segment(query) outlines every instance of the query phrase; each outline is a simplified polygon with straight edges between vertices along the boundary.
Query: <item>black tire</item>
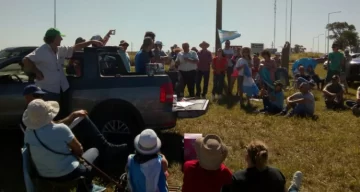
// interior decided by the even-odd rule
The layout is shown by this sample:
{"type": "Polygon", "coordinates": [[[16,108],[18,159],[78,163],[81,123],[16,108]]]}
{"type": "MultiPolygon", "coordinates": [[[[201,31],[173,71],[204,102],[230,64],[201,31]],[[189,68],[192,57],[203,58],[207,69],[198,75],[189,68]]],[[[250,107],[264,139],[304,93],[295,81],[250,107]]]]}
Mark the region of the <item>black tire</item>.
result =
{"type": "Polygon", "coordinates": [[[115,144],[132,143],[136,135],[140,133],[143,129],[142,124],[139,120],[138,115],[131,110],[128,106],[114,104],[112,105],[105,105],[100,107],[96,109],[95,113],[92,115],[92,119],[95,124],[108,141],[115,144]],[[118,122],[122,122],[124,124],[128,127],[129,133],[128,135],[120,133],[116,133],[116,131],[113,133],[107,131],[105,126],[114,121],[118,122]]]}

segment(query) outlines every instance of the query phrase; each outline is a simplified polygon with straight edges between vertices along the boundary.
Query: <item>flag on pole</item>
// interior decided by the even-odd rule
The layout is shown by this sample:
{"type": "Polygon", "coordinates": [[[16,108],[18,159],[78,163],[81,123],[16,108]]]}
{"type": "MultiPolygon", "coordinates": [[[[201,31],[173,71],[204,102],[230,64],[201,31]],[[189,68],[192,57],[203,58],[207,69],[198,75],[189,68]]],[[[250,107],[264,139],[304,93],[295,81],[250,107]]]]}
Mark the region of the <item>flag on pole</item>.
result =
{"type": "Polygon", "coordinates": [[[222,43],[228,40],[233,40],[241,36],[241,34],[236,31],[230,31],[222,30],[218,29],[218,33],[221,44],[222,43]]]}

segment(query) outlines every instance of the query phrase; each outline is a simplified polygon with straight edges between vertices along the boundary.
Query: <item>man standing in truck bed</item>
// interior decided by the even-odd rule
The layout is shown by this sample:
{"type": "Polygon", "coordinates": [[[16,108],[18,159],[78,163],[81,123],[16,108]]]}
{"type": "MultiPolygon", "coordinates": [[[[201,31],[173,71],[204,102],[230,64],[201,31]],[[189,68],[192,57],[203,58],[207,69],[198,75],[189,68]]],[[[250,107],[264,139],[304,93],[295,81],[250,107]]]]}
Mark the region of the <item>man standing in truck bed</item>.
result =
{"type": "Polygon", "coordinates": [[[64,101],[66,99],[65,94],[69,87],[69,84],[65,75],[63,67],[65,59],[71,57],[74,51],[80,50],[92,44],[100,46],[104,45],[101,42],[94,40],[80,43],[73,46],[65,47],[67,46],[60,46],[64,36],[57,28],[51,28],[46,31],[44,38],[44,44],[25,57],[23,60],[25,70],[34,73],[36,76],[36,85],[40,87],[44,91],[47,93],[44,99],[47,100],[57,101],[60,105],[62,109],[56,119],[66,116],[68,111],[64,101]]]}

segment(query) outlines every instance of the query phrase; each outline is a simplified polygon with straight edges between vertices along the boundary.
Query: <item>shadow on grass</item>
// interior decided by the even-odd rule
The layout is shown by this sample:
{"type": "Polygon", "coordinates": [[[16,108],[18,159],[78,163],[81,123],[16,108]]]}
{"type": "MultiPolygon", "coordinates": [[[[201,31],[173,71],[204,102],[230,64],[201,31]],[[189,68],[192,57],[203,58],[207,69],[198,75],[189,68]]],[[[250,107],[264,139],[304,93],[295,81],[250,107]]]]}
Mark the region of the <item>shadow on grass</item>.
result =
{"type": "Polygon", "coordinates": [[[245,111],[245,113],[250,114],[258,114],[256,113],[255,113],[258,108],[258,107],[253,105],[249,106],[248,105],[245,105],[241,106],[241,109],[245,111]]]}
{"type": "Polygon", "coordinates": [[[159,137],[162,143],[161,151],[165,156],[167,159],[169,163],[169,165],[173,163],[178,163],[183,164],[184,155],[183,152],[184,152],[183,147],[183,136],[179,134],[174,132],[166,131],[167,132],[162,132],[158,133],[158,137],[159,137]]]}
{"type": "Polygon", "coordinates": [[[231,109],[235,106],[238,106],[240,98],[239,96],[228,95],[224,95],[222,98],[217,101],[217,104],[220,105],[226,105],[227,107],[227,109],[231,109]]]}

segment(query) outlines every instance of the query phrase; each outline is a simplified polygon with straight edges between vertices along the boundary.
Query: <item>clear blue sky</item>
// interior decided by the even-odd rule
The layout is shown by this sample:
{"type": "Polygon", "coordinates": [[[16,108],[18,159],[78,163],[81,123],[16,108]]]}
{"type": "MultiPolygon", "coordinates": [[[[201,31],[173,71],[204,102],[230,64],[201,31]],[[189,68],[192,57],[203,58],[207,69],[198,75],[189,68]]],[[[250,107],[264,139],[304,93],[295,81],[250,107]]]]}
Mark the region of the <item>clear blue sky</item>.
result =
{"type": "MultiPolygon", "coordinates": [[[[66,36],[61,45],[72,45],[76,38],[80,36],[88,40],[95,34],[105,35],[109,29],[116,29],[116,35],[111,38],[108,45],[118,45],[123,38],[130,43],[132,42],[134,51],[139,49],[145,31],[155,31],[157,40],[163,40],[166,50],[175,43],[179,45],[183,42],[189,42],[191,46],[197,46],[201,41],[205,40],[209,42],[211,51],[215,45],[215,14],[216,0],[183,0],[179,1],[173,0],[85,0],[57,0],[57,26],[66,36]]],[[[53,0],[5,0],[1,2],[0,11],[1,16],[0,23],[1,28],[0,43],[0,49],[11,46],[32,45],[41,45],[43,36],[46,30],[54,25],[54,11],[53,0]]],[[[341,11],[343,13],[331,15],[330,21],[346,21],[356,27],[360,32],[360,0],[293,0],[293,16],[292,39],[293,44],[300,44],[305,46],[309,51],[312,47],[313,37],[325,32],[328,12],[341,11]]],[[[237,30],[242,36],[231,43],[235,45],[250,46],[250,43],[264,43],[266,47],[270,47],[273,40],[274,12],[274,0],[223,0],[223,30],[237,30]]],[[[277,18],[276,47],[282,46],[285,41],[285,16],[286,0],[277,0],[277,18]]],[[[324,52],[324,35],[320,39],[320,51],[324,52]]],[[[290,13],[290,0],[288,0],[288,13],[290,13]]],[[[317,38],[314,45],[317,51],[317,38]]],[[[288,24],[288,34],[290,28],[288,24]]],[[[290,15],[287,20],[290,21],[290,15]]]]}

